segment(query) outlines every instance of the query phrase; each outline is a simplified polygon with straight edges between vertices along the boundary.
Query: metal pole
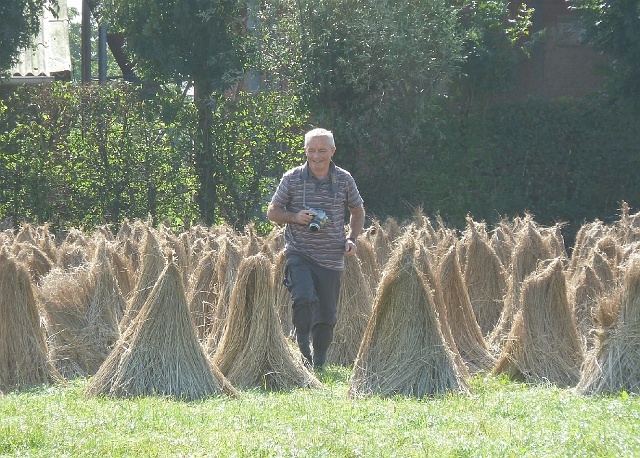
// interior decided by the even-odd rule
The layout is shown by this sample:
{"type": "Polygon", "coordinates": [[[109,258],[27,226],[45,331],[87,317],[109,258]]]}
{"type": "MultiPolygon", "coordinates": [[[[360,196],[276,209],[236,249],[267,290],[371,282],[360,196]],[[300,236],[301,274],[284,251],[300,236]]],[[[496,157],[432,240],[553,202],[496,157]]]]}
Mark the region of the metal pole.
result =
{"type": "Polygon", "coordinates": [[[99,82],[102,83],[106,82],[107,78],[107,29],[106,25],[102,24],[99,27],[99,36],[98,59],[98,70],[99,82]]]}
{"type": "Polygon", "coordinates": [[[91,23],[90,25],[91,15],[87,0],[82,0],[81,27],[81,79],[82,83],[90,84],[91,80],[91,23]]]}

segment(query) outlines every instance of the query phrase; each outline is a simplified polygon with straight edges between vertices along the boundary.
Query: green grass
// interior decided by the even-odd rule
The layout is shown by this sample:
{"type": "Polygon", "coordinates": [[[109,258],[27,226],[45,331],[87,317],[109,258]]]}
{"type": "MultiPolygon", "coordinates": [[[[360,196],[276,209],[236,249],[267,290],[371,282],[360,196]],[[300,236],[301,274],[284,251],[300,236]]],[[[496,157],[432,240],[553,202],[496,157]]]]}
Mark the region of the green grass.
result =
{"type": "Polygon", "coordinates": [[[76,380],[63,387],[42,387],[26,392],[12,392],[0,397],[0,456],[106,456],[335,457],[452,457],[640,456],[640,397],[625,394],[607,397],[586,397],[549,385],[527,385],[495,377],[473,378],[471,395],[449,395],[421,400],[404,398],[348,400],[346,396],[349,373],[346,369],[331,368],[319,375],[327,389],[272,393],[259,390],[243,390],[240,398],[216,397],[200,402],[185,403],[155,397],[127,400],[86,398],[83,393],[87,380],[76,380]]]}

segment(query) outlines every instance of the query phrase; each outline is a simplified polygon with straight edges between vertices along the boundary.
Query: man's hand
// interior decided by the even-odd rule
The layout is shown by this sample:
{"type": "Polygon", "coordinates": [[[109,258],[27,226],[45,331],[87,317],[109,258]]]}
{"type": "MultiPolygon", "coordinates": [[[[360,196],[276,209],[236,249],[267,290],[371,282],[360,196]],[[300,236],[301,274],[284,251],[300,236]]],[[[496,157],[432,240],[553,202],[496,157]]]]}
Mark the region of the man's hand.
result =
{"type": "Polygon", "coordinates": [[[347,239],[345,243],[344,250],[344,255],[347,256],[353,256],[356,254],[357,250],[357,246],[355,242],[353,240],[347,239]]]}
{"type": "Polygon", "coordinates": [[[299,211],[299,212],[295,214],[295,223],[303,225],[309,225],[313,219],[315,215],[315,213],[309,210],[304,209],[299,211]]]}
{"type": "Polygon", "coordinates": [[[309,225],[315,215],[312,211],[304,209],[297,212],[292,212],[288,211],[284,208],[271,204],[268,206],[267,216],[270,221],[279,224],[294,224],[309,225]]]}

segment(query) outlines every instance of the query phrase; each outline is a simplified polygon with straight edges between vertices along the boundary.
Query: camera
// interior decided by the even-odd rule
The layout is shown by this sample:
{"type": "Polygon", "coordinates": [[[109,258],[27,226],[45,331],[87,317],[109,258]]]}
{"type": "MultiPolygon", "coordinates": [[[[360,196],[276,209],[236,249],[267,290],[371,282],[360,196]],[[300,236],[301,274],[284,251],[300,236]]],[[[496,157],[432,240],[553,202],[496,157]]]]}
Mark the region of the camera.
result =
{"type": "Polygon", "coordinates": [[[309,225],[309,229],[313,232],[319,231],[326,223],[329,219],[328,215],[323,211],[314,209],[309,207],[305,207],[309,212],[314,214],[313,218],[309,225]]]}

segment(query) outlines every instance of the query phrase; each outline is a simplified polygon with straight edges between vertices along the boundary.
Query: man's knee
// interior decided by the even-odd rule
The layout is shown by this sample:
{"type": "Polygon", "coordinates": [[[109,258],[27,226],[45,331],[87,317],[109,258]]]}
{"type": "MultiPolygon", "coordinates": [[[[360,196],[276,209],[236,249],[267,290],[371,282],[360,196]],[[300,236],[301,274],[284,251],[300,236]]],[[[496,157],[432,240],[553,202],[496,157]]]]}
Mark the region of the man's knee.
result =
{"type": "Polygon", "coordinates": [[[293,303],[292,312],[292,323],[295,328],[301,332],[308,334],[311,330],[313,319],[314,308],[317,301],[297,301],[293,303]]]}

